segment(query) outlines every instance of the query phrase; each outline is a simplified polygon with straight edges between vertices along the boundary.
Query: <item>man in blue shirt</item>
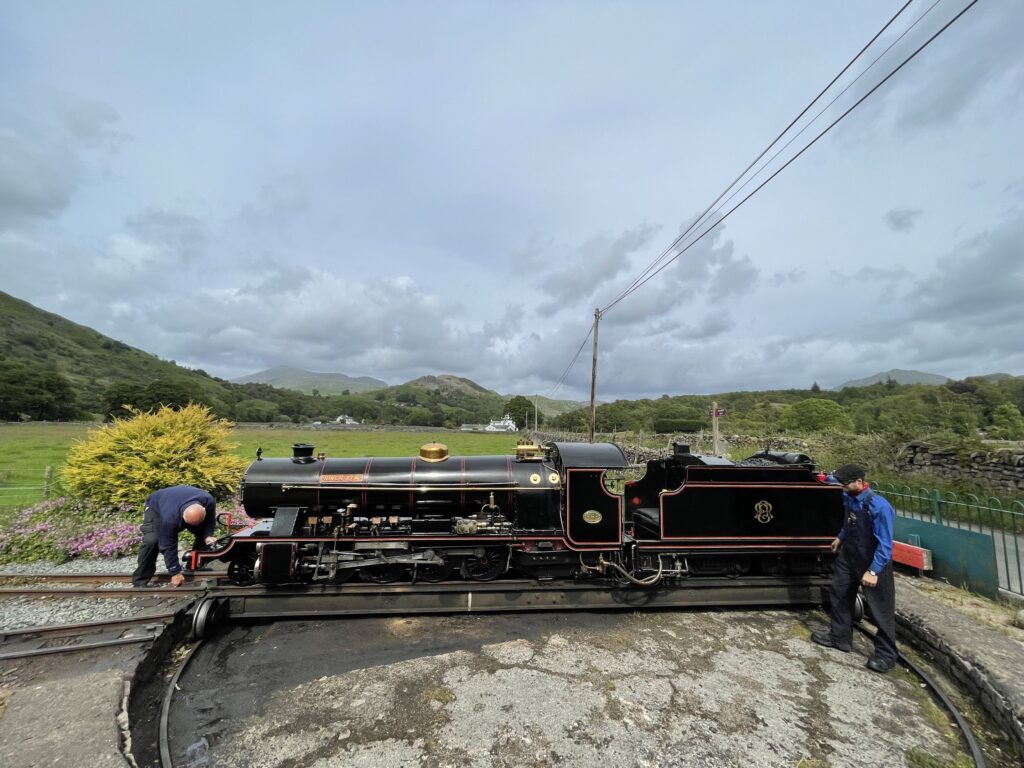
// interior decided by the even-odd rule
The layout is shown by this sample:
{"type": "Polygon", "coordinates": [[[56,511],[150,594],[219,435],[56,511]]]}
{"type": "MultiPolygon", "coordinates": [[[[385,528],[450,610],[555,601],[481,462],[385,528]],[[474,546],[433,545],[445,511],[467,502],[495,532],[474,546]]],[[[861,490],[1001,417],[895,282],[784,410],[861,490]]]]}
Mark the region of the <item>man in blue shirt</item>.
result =
{"type": "Polygon", "coordinates": [[[858,588],[862,584],[868,609],[878,629],[874,642],[874,652],[866,666],[873,671],[885,673],[893,667],[897,659],[895,640],[895,591],[892,558],[894,511],[888,501],[873,492],[865,480],[866,469],[854,464],[847,464],[838,468],[833,474],[834,479],[843,486],[846,517],[842,528],[832,543],[832,552],[838,551],[831,585],[830,632],[816,631],[811,635],[814,642],[843,651],[850,651],[852,647],[852,616],[858,588]]]}
{"type": "Polygon", "coordinates": [[[155,491],[146,499],[143,523],[141,527],[143,538],[138,558],[138,566],[132,577],[133,587],[145,587],[155,572],[158,552],[162,553],[173,587],[179,587],[184,580],[177,552],[178,538],[181,531],[187,529],[195,538],[196,548],[202,542],[209,546],[217,540],[214,536],[216,505],[213,495],[193,486],[180,485],[155,491]]]}

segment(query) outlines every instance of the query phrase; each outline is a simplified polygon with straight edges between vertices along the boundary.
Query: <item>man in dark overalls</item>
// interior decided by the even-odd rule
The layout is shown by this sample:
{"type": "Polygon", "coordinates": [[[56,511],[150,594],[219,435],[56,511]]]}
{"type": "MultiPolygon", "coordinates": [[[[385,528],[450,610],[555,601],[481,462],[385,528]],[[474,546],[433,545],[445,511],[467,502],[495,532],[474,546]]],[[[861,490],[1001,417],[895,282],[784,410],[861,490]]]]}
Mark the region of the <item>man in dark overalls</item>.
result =
{"type": "Polygon", "coordinates": [[[216,504],[213,496],[207,492],[193,486],[181,485],[156,491],[147,498],[142,527],[143,538],[138,558],[138,566],[132,577],[133,587],[145,587],[155,572],[158,552],[162,553],[173,587],[179,587],[184,581],[177,550],[178,538],[181,531],[187,529],[195,538],[195,545],[198,549],[202,543],[209,545],[217,541],[213,534],[216,523],[216,504]]]}
{"type": "Polygon", "coordinates": [[[852,650],[853,613],[858,587],[863,585],[867,607],[878,629],[874,642],[874,652],[866,666],[874,672],[885,673],[893,667],[897,659],[895,640],[895,590],[892,560],[894,510],[887,500],[873,492],[865,480],[866,469],[854,464],[846,464],[834,471],[833,478],[843,486],[846,515],[843,527],[832,543],[832,552],[838,551],[831,586],[831,631],[815,631],[812,635],[813,642],[842,651],[852,650]]]}

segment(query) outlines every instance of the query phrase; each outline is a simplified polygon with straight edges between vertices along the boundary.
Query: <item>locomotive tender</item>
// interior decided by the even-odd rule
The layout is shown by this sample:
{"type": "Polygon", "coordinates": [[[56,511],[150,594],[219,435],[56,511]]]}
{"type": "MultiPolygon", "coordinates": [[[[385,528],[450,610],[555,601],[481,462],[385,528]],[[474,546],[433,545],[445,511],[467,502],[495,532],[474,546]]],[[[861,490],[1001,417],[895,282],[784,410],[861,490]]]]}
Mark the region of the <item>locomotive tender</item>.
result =
{"type": "Polygon", "coordinates": [[[622,450],[615,444],[554,442],[543,447],[520,443],[514,456],[449,456],[446,446],[431,442],[412,458],[326,458],[307,443],[294,445],[292,458],[262,458],[259,452],[242,481],[242,506],[258,522],[219,541],[212,549],[192,552],[193,569],[214,558],[227,562],[229,577],[237,584],[342,583],[355,576],[370,582],[472,580],[524,577],[545,581],[570,579],[638,586],[669,585],[708,576],[819,577],[831,571],[833,557],[829,545],[844,520],[840,488],[820,480],[810,459],[803,454],[764,451],[742,462],[692,454],[687,445],[675,445],[673,455],[648,462],[646,474],[617,493],[606,487],[606,472],[629,467],[622,450]]]}

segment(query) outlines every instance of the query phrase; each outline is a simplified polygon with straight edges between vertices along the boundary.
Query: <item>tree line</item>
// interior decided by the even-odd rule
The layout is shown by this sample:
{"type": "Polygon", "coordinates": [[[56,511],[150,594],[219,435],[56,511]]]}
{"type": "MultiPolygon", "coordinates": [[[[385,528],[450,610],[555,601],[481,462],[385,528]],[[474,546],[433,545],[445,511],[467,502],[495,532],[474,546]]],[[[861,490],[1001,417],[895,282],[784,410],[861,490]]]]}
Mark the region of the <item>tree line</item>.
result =
{"type": "MultiPolygon", "coordinates": [[[[733,392],[706,396],[685,395],[604,403],[597,407],[597,430],[603,432],[630,431],[685,433],[710,428],[709,411],[713,400],[727,413],[719,422],[725,432],[760,435],[830,431],[865,433],[886,433],[910,438],[941,434],[974,437],[980,434],[1010,440],[1024,439],[1024,376],[1000,379],[970,378],[941,385],[901,385],[892,380],[869,386],[826,391],[814,384],[808,389],[733,392]]],[[[189,376],[161,376],[145,383],[123,382],[111,385],[97,398],[81,397],[74,385],[51,365],[0,359],[0,420],[66,420],[125,416],[127,406],[143,411],[194,404],[207,406],[215,416],[243,422],[330,422],[343,413],[362,423],[457,428],[466,423],[483,423],[509,412],[520,429],[534,422],[534,404],[528,397],[454,390],[429,389],[409,384],[368,392],[333,395],[308,394],[257,383],[235,384],[198,371],[189,376]]],[[[590,411],[584,407],[550,419],[538,412],[542,426],[563,430],[586,430],[590,411]]]]}

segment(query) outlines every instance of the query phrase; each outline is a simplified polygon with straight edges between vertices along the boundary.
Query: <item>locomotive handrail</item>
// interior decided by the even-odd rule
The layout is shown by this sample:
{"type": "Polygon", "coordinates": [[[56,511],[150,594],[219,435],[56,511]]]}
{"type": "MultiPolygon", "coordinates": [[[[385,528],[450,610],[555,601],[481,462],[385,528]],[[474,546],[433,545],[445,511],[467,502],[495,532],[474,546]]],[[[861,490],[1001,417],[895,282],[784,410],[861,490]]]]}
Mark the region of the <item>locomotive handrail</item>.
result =
{"type": "MultiPolygon", "coordinates": [[[[481,483],[471,486],[454,483],[443,485],[432,485],[401,483],[378,483],[371,485],[364,484],[342,483],[337,484],[331,483],[302,484],[284,483],[280,485],[281,490],[320,490],[327,488],[334,490],[350,489],[363,491],[368,490],[432,490],[449,491],[456,489],[460,491],[491,490],[498,488],[504,488],[522,490],[548,490],[559,487],[561,483],[542,486],[533,486],[517,484],[513,482],[497,482],[493,483],[481,483]]],[[[272,486],[277,483],[267,483],[272,486]]]]}

